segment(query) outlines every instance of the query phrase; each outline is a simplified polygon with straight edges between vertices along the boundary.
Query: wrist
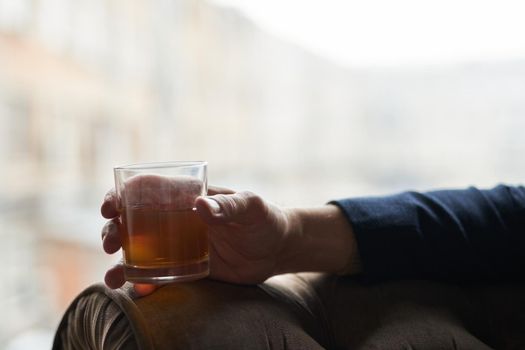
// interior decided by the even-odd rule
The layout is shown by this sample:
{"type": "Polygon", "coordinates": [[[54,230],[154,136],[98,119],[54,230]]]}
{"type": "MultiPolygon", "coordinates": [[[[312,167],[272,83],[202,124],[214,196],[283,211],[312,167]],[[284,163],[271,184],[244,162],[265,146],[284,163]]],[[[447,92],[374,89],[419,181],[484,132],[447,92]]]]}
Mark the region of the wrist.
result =
{"type": "Polygon", "coordinates": [[[284,244],[277,260],[276,274],[306,271],[312,271],[349,274],[360,272],[359,256],[352,227],[338,207],[331,205],[327,205],[322,207],[306,209],[302,208],[291,208],[283,210],[287,223],[287,228],[284,235],[284,244]]]}
{"type": "Polygon", "coordinates": [[[276,260],[275,275],[293,272],[295,272],[293,266],[297,266],[296,262],[299,258],[304,248],[304,242],[302,242],[303,234],[303,221],[298,208],[283,208],[282,211],[285,218],[286,225],[283,234],[283,243],[276,260]]]}

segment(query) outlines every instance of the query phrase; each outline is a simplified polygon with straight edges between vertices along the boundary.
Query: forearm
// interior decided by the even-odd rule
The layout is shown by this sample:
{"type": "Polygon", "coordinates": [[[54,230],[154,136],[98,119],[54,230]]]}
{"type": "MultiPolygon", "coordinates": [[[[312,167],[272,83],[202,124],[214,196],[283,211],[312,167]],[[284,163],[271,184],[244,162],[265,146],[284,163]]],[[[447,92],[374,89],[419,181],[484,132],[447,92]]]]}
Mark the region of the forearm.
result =
{"type": "Polygon", "coordinates": [[[286,242],[280,255],[277,274],[283,273],[307,271],[313,271],[350,274],[357,273],[361,270],[357,247],[352,227],[340,209],[334,205],[328,205],[317,208],[295,208],[286,210],[289,221],[289,228],[285,238],[286,242]]]}

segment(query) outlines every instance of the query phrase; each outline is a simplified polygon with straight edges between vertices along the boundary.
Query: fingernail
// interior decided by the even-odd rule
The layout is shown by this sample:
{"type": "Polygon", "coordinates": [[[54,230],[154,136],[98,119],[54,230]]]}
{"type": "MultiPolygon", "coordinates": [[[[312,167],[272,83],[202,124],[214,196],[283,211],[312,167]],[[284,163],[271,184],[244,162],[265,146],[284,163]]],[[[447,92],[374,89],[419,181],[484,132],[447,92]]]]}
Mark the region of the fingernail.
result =
{"type": "Polygon", "coordinates": [[[207,204],[210,209],[211,213],[214,215],[219,215],[221,211],[221,208],[218,202],[217,201],[210,198],[206,198],[205,196],[204,200],[207,204]]]}

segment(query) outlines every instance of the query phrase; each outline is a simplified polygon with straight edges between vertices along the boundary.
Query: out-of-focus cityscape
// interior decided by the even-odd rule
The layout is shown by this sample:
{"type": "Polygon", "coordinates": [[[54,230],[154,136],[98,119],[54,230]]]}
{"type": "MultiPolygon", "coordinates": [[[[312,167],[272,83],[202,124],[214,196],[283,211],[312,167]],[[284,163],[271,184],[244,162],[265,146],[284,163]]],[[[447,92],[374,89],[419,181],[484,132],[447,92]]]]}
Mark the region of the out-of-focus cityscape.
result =
{"type": "Polygon", "coordinates": [[[525,179],[525,58],[501,61],[377,68],[348,68],[266,32],[237,10],[204,1],[190,0],[15,0],[0,0],[0,159],[3,165],[0,175],[1,273],[0,309],[4,312],[0,326],[0,347],[8,349],[37,349],[51,338],[62,313],[77,293],[92,283],[102,280],[105,269],[118,259],[103,255],[100,245],[100,230],[104,222],[98,210],[105,191],[113,185],[112,166],[126,163],[169,160],[208,160],[211,183],[238,189],[250,189],[282,205],[321,205],[331,198],[472,185],[487,187],[501,182],[520,183],[525,179]]]}

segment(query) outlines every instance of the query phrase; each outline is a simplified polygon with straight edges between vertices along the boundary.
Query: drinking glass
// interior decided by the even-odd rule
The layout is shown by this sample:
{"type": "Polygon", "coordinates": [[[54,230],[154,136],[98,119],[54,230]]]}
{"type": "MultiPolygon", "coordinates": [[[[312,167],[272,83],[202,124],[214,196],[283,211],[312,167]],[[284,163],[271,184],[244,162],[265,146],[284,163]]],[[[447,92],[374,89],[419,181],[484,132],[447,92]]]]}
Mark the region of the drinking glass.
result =
{"type": "Polygon", "coordinates": [[[136,283],[161,283],[177,281],[188,281],[206,277],[209,273],[209,252],[207,226],[199,217],[194,204],[197,197],[207,195],[207,163],[203,161],[175,161],[159,163],[147,163],[114,167],[117,207],[120,214],[124,269],[126,280],[136,283]]]}

